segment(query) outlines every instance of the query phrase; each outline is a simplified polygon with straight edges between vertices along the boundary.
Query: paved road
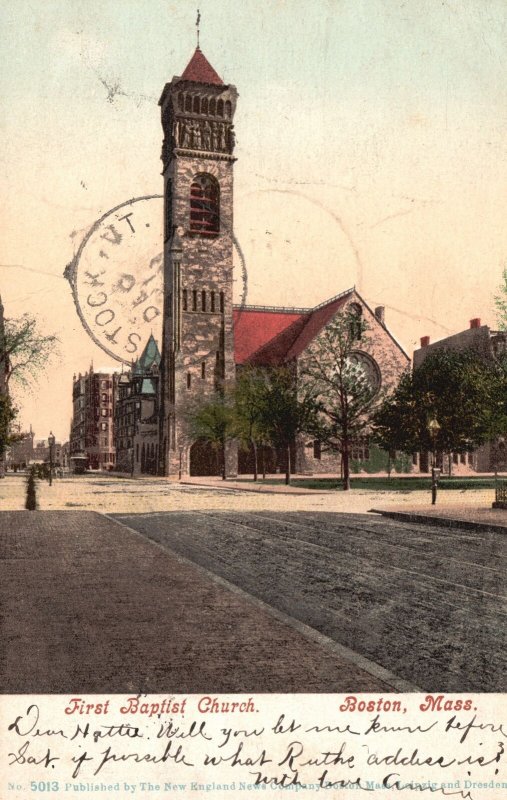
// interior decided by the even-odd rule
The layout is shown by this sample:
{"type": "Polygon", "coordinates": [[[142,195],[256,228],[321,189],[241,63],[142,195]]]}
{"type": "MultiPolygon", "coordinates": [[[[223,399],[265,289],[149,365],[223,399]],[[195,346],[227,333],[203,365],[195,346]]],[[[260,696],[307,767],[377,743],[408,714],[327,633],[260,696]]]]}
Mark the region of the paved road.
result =
{"type": "Polygon", "coordinates": [[[487,531],[475,532],[401,523],[374,516],[330,513],[224,512],[213,511],[117,515],[119,520],[171,550],[203,566],[279,610],[294,617],[426,691],[436,692],[507,691],[507,663],[506,588],[507,536],[487,531]]]}

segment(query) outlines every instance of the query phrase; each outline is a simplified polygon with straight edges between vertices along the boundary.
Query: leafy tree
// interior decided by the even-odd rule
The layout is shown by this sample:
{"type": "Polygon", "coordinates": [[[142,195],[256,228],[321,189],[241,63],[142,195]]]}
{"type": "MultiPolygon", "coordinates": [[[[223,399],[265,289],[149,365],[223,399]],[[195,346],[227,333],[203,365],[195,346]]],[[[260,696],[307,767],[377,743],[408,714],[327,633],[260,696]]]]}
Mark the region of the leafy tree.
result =
{"type": "Polygon", "coordinates": [[[234,413],[235,421],[234,425],[236,434],[242,444],[252,448],[254,460],[254,482],[258,476],[258,447],[266,445],[269,439],[269,432],[266,426],[266,420],[267,416],[265,412],[266,400],[266,394],[268,387],[266,371],[260,368],[249,366],[245,366],[238,374],[236,379],[234,413]]]}
{"type": "Polygon", "coordinates": [[[507,353],[496,358],[494,371],[492,376],[491,399],[487,414],[487,423],[488,431],[487,438],[492,444],[492,456],[493,466],[496,474],[499,467],[504,466],[507,460],[507,446],[506,442],[507,432],[507,353]]]}
{"type": "Polygon", "coordinates": [[[367,326],[363,319],[350,309],[337,316],[325,327],[308,349],[301,370],[303,381],[311,389],[313,396],[318,398],[317,424],[312,432],[320,441],[324,448],[341,454],[343,470],[343,490],[350,490],[350,456],[353,443],[363,435],[369,426],[374,407],[378,404],[377,393],[378,388],[362,362],[353,355],[365,346],[367,326]]]}
{"type": "Polygon", "coordinates": [[[390,450],[402,450],[406,452],[461,453],[470,452],[486,441],[498,419],[498,409],[493,408],[498,376],[494,365],[486,364],[475,352],[438,349],[429,354],[418,368],[403,375],[396,390],[386,399],[374,416],[373,435],[379,445],[390,450]],[[432,431],[430,423],[435,421],[439,424],[432,431]]]}
{"type": "Polygon", "coordinates": [[[497,311],[497,315],[498,323],[502,330],[507,330],[507,266],[505,266],[502,272],[502,282],[497,293],[494,298],[497,311]]]}
{"type": "Polygon", "coordinates": [[[298,434],[315,429],[316,423],[317,404],[311,387],[297,386],[295,369],[290,366],[272,367],[266,374],[266,382],[262,391],[261,410],[259,424],[261,430],[274,447],[284,451],[286,455],[286,467],[285,484],[289,484],[292,470],[291,459],[291,448],[298,434]]]}
{"type": "Polygon", "coordinates": [[[57,350],[59,341],[55,335],[39,333],[37,319],[26,313],[18,319],[5,319],[5,331],[3,345],[0,349],[0,364],[5,368],[5,377],[7,388],[11,379],[16,380],[21,386],[27,386],[36,375],[45,365],[48,360],[57,350]]]}
{"type": "Polygon", "coordinates": [[[0,393],[0,476],[3,477],[4,461],[6,448],[21,437],[11,433],[11,424],[17,414],[17,410],[13,406],[11,399],[8,394],[0,393]]]}
{"type": "Polygon", "coordinates": [[[222,479],[226,480],[226,447],[228,442],[235,437],[235,423],[233,403],[229,393],[217,393],[212,398],[187,412],[189,418],[191,433],[197,439],[204,439],[210,444],[220,457],[222,479]]]}

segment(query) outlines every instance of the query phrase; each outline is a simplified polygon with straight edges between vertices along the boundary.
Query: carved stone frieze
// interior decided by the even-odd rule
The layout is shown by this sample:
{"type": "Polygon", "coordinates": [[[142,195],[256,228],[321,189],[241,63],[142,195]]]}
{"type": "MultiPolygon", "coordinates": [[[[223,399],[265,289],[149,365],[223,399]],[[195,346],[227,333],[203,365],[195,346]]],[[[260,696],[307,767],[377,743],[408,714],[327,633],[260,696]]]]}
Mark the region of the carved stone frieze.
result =
{"type": "Polygon", "coordinates": [[[227,122],[204,120],[198,120],[190,118],[177,118],[172,124],[172,138],[174,147],[193,151],[198,150],[209,152],[233,154],[235,142],[233,125],[227,122]]]}

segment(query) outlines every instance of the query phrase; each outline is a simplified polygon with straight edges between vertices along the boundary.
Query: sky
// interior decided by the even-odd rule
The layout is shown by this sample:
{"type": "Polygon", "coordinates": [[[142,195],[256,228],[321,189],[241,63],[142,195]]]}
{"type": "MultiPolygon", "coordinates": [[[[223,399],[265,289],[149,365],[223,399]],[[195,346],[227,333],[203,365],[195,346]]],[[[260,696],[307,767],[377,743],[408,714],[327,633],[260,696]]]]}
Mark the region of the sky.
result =
{"type": "MultiPolygon", "coordinates": [[[[473,317],[495,327],[494,297],[507,261],[506,193],[507,189],[507,4],[502,0],[230,0],[201,0],[201,49],[224,81],[237,86],[235,190],[235,234],[245,258],[248,304],[309,307],[354,285],[371,306],[385,305],[387,326],[410,355],[424,334],[433,341],[466,328],[473,317]]],[[[37,440],[52,430],[60,441],[68,440],[72,406],[72,375],[93,367],[120,366],[94,344],[80,322],[64,272],[92,224],[110,209],[134,197],[162,193],[159,99],[164,84],[182,73],[196,46],[196,2],[157,0],[18,0],[1,8],[0,131],[2,248],[0,258],[0,289],[7,317],[35,314],[41,329],[59,336],[60,348],[30,391],[14,390],[23,427],[33,426],[37,440]]],[[[239,267],[235,286],[238,300],[243,288],[239,267]]],[[[162,213],[158,231],[153,230],[155,248],[162,235],[162,213]]]]}

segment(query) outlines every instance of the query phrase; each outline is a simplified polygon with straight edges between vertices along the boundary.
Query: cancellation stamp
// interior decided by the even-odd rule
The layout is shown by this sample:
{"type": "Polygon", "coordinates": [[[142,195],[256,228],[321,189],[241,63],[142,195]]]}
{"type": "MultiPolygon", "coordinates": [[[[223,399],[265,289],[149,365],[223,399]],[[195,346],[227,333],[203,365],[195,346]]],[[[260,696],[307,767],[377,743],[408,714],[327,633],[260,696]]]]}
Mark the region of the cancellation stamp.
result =
{"type": "MultiPolygon", "coordinates": [[[[86,331],[96,344],[114,359],[128,365],[137,359],[150,335],[161,344],[164,294],[164,264],[162,230],[163,200],[162,195],[149,195],[131,199],[106,212],[91,227],[84,237],[73,260],[67,265],[64,274],[70,283],[77,312],[86,331]]],[[[247,293],[247,274],[244,256],[238,241],[233,234],[234,250],[240,265],[240,308],[245,305],[247,293]]]]}

